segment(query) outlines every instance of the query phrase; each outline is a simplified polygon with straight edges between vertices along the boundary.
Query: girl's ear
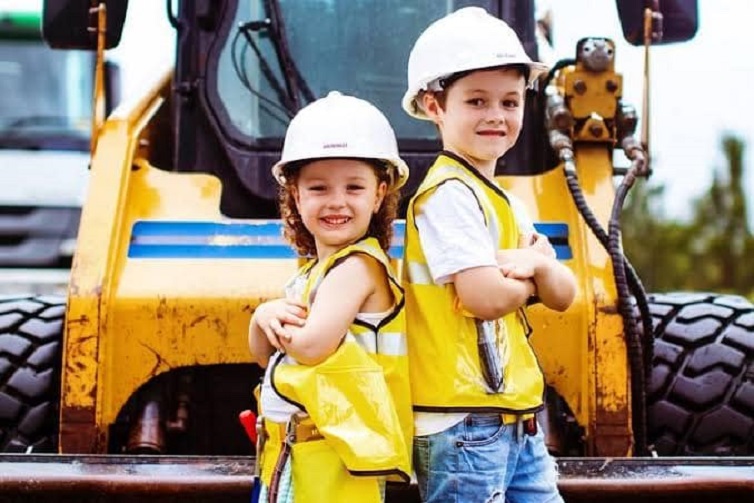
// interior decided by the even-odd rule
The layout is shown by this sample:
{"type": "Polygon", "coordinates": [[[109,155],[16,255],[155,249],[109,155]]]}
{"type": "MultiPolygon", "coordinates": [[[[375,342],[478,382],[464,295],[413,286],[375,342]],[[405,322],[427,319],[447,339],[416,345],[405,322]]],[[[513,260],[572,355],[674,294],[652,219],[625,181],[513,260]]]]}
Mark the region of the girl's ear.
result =
{"type": "Polygon", "coordinates": [[[296,206],[296,208],[300,213],[300,195],[296,185],[290,185],[289,188],[290,191],[296,206]]]}
{"type": "Polygon", "coordinates": [[[376,194],[375,203],[373,211],[374,214],[378,213],[385,196],[387,192],[387,183],[383,181],[378,184],[376,194]]]}

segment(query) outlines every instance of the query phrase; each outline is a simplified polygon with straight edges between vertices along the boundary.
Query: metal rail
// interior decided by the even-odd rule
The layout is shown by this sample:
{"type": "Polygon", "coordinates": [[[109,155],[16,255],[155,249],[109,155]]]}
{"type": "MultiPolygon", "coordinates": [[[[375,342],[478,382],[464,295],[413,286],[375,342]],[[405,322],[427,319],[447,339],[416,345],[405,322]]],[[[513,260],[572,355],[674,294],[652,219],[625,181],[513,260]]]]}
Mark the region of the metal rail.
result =
{"type": "MultiPolygon", "coordinates": [[[[178,501],[247,502],[250,494],[253,464],[253,457],[167,456],[76,455],[19,455],[1,454],[0,459],[0,501],[35,501],[125,502],[178,501]]],[[[673,502],[692,503],[711,501],[727,503],[754,501],[754,458],[559,458],[560,490],[568,503],[601,501],[620,502],[636,501],[664,503],[673,502]]],[[[387,502],[420,502],[416,484],[407,487],[391,486],[388,490],[387,502]]]]}

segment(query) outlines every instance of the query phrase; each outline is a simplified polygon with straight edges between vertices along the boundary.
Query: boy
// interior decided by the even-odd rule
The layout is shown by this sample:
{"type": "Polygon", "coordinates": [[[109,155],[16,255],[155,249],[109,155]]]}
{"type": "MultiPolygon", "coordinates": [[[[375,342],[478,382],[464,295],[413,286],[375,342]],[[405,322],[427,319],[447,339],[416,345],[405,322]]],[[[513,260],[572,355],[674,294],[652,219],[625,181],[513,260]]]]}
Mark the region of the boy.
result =
{"type": "Polygon", "coordinates": [[[408,87],[402,106],[413,117],[433,121],[439,130],[444,147],[408,206],[403,276],[406,298],[409,361],[415,417],[414,464],[422,497],[425,502],[543,502],[562,501],[557,489],[555,463],[549,455],[533,414],[543,407],[544,380],[528,340],[524,307],[532,296],[540,299],[546,306],[560,311],[567,309],[575,296],[575,280],[570,270],[555,260],[551,245],[524,223],[523,206],[502,190],[494,180],[495,163],[515,144],[521,129],[526,86],[547,68],[530,60],[512,29],[479,7],[460,9],[430,25],[416,41],[408,62],[408,87]]]}

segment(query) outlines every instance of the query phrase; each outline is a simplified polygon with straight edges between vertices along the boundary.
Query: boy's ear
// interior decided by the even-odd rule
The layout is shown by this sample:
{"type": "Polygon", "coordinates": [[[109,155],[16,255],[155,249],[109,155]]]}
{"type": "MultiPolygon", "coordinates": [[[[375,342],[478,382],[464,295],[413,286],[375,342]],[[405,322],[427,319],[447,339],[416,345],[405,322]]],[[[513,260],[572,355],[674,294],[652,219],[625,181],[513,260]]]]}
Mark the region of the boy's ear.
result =
{"type": "Polygon", "coordinates": [[[440,105],[435,95],[435,93],[431,92],[424,92],[421,97],[422,103],[422,107],[426,115],[435,122],[438,122],[439,116],[440,105]]]}

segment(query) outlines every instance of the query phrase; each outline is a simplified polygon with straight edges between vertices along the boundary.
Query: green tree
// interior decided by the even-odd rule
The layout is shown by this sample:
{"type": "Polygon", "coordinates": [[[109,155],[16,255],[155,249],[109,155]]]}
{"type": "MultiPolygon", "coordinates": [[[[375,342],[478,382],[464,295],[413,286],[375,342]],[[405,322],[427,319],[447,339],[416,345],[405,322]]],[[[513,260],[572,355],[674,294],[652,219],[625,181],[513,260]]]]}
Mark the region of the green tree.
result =
{"type": "Polygon", "coordinates": [[[664,185],[652,185],[644,181],[639,181],[633,188],[624,208],[622,222],[624,250],[648,291],[667,291],[687,288],[686,281],[692,265],[690,256],[683,251],[688,249],[690,235],[685,225],[665,218],[662,203],[664,192],[664,185]]]}
{"type": "Polygon", "coordinates": [[[754,240],[749,229],[745,194],[743,185],[744,175],[744,166],[743,162],[744,144],[742,140],[729,134],[723,137],[721,144],[728,166],[727,172],[716,169],[711,186],[707,193],[697,200],[694,209],[694,215],[689,230],[692,234],[690,251],[699,273],[695,276],[695,289],[712,290],[749,294],[754,290],[754,277],[749,267],[745,267],[747,257],[754,245],[754,240]]]}
{"type": "Polygon", "coordinates": [[[716,169],[709,190],[694,201],[690,223],[672,221],[665,217],[662,205],[664,187],[639,182],[631,192],[624,209],[622,221],[624,249],[627,255],[642,279],[648,291],[688,290],[726,292],[754,296],[754,268],[747,267],[747,257],[754,255],[754,238],[749,228],[744,187],[744,155],[745,145],[741,139],[731,134],[722,136],[721,146],[727,162],[727,169],[716,169]]]}

